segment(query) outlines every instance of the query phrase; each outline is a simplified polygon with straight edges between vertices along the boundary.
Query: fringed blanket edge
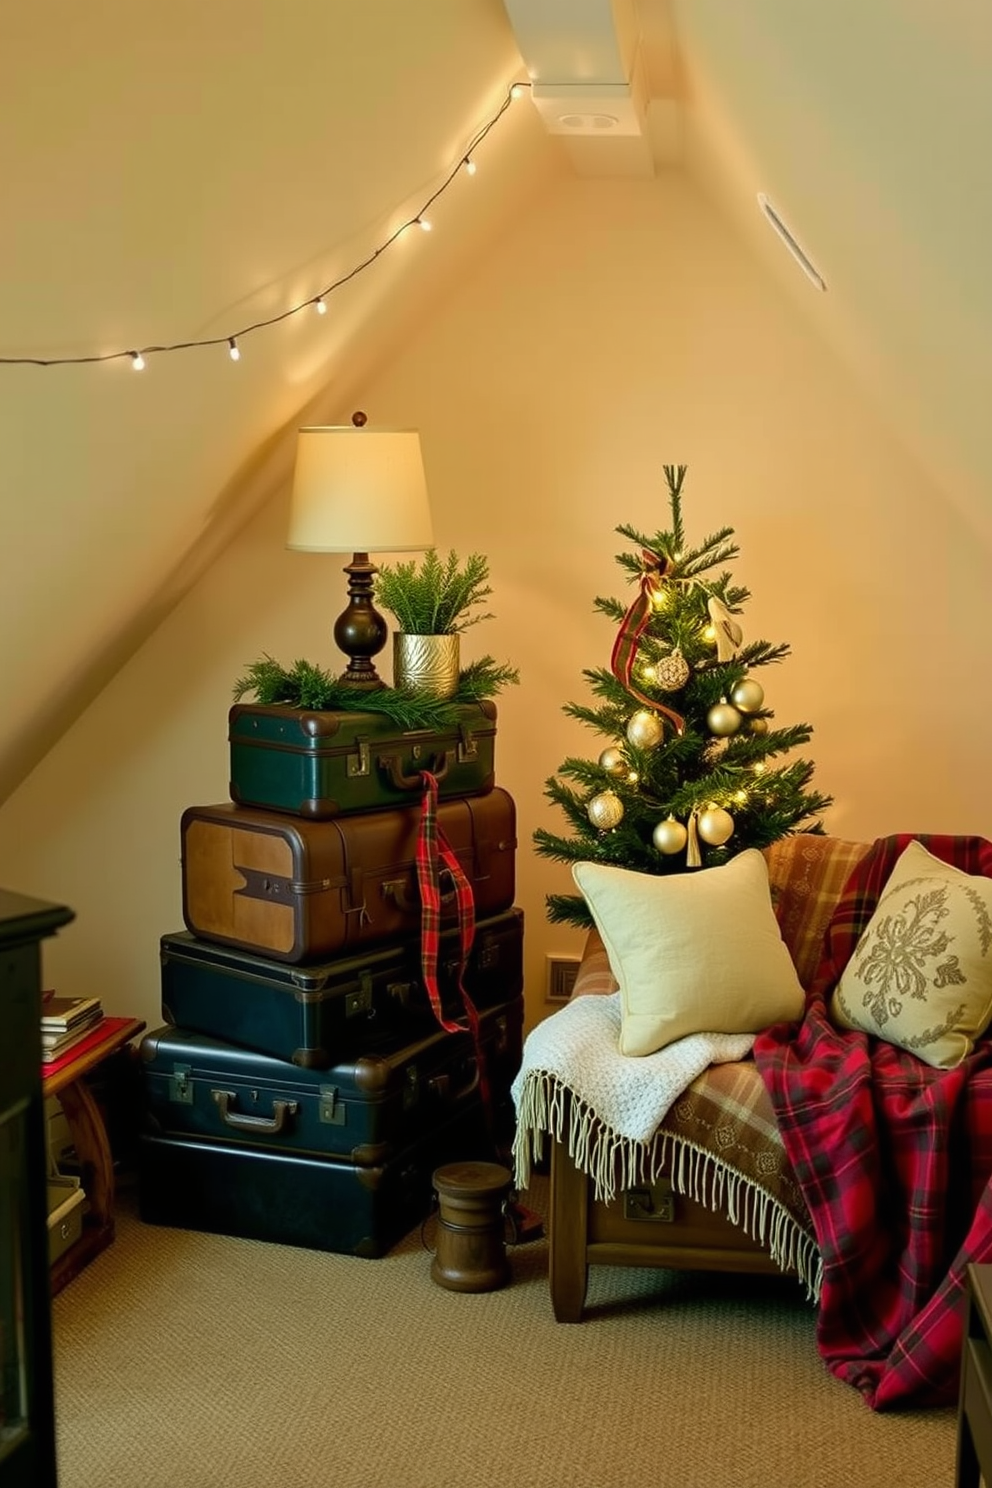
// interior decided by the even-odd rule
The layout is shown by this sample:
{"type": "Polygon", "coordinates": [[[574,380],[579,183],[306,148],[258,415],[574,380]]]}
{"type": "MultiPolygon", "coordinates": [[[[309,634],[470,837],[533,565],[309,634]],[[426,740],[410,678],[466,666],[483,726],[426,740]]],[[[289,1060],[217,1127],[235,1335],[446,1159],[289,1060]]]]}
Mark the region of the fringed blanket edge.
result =
{"type": "Polygon", "coordinates": [[[818,1302],[823,1280],[823,1261],[815,1238],[805,1231],[781,1201],[721,1159],[689,1139],[661,1128],[646,1142],[626,1137],[607,1126],[592,1108],[549,1071],[529,1069],[516,1094],[517,1124],[513,1147],[515,1187],[528,1188],[534,1163],[542,1161],[546,1134],[563,1144],[577,1167],[592,1180],[595,1200],[610,1203],[624,1189],[654,1182],[670,1155],[669,1175],[676,1191],[715,1212],[722,1212],[763,1248],[783,1271],[797,1274],[811,1302],[818,1302]]]}

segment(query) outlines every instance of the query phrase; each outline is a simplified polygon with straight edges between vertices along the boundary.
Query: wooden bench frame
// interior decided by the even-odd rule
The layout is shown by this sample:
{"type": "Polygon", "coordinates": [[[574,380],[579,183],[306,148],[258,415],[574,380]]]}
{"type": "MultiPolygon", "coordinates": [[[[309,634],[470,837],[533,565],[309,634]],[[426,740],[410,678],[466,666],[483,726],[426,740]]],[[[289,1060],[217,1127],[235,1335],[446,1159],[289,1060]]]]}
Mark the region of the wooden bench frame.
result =
{"type": "MultiPolygon", "coordinates": [[[[671,1189],[665,1206],[673,1218],[628,1218],[631,1207],[622,1192],[608,1203],[594,1197],[592,1180],[576,1166],[563,1144],[554,1140],[551,1147],[549,1233],[549,1281],[554,1316],[558,1322],[579,1323],[585,1306],[590,1265],[708,1270],[768,1275],[788,1275],[757,1242],[723,1215],[671,1189]]],[[[666,1162],[654,1186],[657,1190],[671,1183],[666,1162]]],[[[642,1196],[645,1190],[629,1191],[642,1196]]]]}

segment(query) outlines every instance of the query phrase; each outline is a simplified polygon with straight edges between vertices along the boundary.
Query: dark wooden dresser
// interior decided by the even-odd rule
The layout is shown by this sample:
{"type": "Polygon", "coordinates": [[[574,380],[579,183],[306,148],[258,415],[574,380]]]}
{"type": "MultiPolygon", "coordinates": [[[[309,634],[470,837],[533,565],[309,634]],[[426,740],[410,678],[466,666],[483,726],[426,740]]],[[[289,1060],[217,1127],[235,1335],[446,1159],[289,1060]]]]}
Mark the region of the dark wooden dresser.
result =
{"type": "Polygon", "coordinates": [[[51,1314],[46,1195],[46,1161],[41,1068],[40,1012],[41,1000],[41,941],[75,918],[70,909],[0,889],[0,1488],[52,1488],[57,1482],[51,1348],[51,1314]]]}

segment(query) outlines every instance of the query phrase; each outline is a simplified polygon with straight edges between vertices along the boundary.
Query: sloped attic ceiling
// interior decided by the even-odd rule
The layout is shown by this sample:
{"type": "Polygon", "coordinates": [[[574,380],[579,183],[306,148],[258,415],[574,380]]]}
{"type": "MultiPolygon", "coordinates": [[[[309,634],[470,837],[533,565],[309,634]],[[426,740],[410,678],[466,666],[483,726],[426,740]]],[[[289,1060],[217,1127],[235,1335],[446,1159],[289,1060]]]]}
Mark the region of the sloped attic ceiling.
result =
{"type": "Polygon", "coordinates": [[[428,307],[456,266],[480,251],[555,162],[539,122],[529,109],[506,111],[496,147],[479,153],[480,173],[433,204],[436,230],[428,243],[416,230],[377,253],[434,193],[476,135],[498,112],[522,66],[501,0],[377,0],[371,4],[321,0],[185,0],[157,9],[104,0],[81,9],[58,0],[53,7],[5,7],[0,26],[0,131],[4,193],[0,259],[0,631],[5,702],[0,712],[0,802],[33,767],[242,523],[286,476],[298,421],[347,421],[354,389],[428,307]],[[218,337],[219,345],[146,357],[146,370],[136,375],[127,356],[92,365],[24,366],[7,358],[80,358],[218,337]],[[309,310],[240,339],[241,361],[231,365],[226,335],[303,303],[340,278],[324,317],[309,310]]]}
{"type": "Polygon", "coordinates": [[[530,101],[508,113],[482,179],[443,197],[429,254],[410,235],[335,293],[327,317],[295,315],[245,339],[237,367],[226,358],[226,335],[303,303],[370,255],[427,199],[503,100],[510,79],[537,75],[529,27],[535,11],[573,54],[606,8],[645,106],[646,155],[639,170],[686,169],[743,237],[973,524],[977,540],[992,547],[992,446],[987,433],[992,297],[985,271],[992,240],[990,164],[992,17],[983,0],[835,0],[581,0],[293,0],[186,0],[158,10],[107,0],[80,8],[60,1],[53,7],[7,7],[0,25],[0,100],[5,222],[0,244],[0,616],[5,686],[0,722],[0,802],[12,791],[242,523],[288,474],[292,428],[307,417],[346,419],[352,391],[444,289],[447,276],[485,246],[550,172],[627,170],[609,150],[552,135],[530,101]],[[766,191],[825,277],[827,293],[812,290],[757,211],[756,192],[766,191]],[[219,345],[153,357],[137,376],[127,360],[41,367],[16,360],[78,358],[214,337],[219,345]]]}
{"type": "Polygon", "coordinates": [[[985,548],[992,546],[992,451],[986,407],[992,369],[992,283],[987,272],[992,242],[992,171],[987,143],[992,134],[992,11],[980,0],[871,0],[817,4],[810,0],[753,0],[738,6],[723,0],[671,0],[681,66],[686,168],[769,263],[784,269],[787,257],[755,207],[756,192],[764,190],[782,212],[826,279],[827,294],[810,293],[802,274],[793,270],[781,282],[929,470],[938,488],[960,508],[985,548]]]}
{"type": "MultiPolygon", "coordinates": [[[[992,11],[980,0],[951,0],[937,8],[927,0],[843,0],[827,5],[802,0],[579,0],[505,0],[538,92],[561,98],[562,106],[543,115],[566,114],[570,92],[582,96],[588,84],[627,83],[646,154],[656,170],[672,163],[684,168],[758,254],[935,476],[987,545],[992,542],[992,450],[985,408],[992,367],[992,283],[987,270],[992,240],[992,172],[986,143],[992,135],[992,11]],[[759,193],[768,199],[828,285],[826,294],[814,294],[759,210],[759,193]]],[[[575,118],[559,133],[580,173],[637,173],[642,158],[575,118]]]]}

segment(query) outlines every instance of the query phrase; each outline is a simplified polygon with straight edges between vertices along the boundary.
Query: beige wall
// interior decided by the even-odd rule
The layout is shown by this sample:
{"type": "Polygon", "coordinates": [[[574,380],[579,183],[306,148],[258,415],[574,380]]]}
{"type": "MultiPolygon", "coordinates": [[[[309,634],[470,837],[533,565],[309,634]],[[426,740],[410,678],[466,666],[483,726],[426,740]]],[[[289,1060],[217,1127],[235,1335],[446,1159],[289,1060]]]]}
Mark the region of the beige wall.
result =
{"type": "MultiPolygon", "coordinates": [[[[840,835],[867,836],[902,830],[992,833],[992,795],[986,782],[992,727],[983,692],[991,646],[976,622],[989,556],[840,367],[836,366],[680,175],[649,182],[565,181],[506,232],[360,399],[373,421],[420,427],[439,544],[490,555],[498,619],[467,634],[465,655],[486,651],[519,665],[524,683],[501,696],[496,775],[518,804],[518,901],[526,913],[528,1019],[542,1016],[545,953],[579,948],[579,935],[544,924],[543,895],[569,886],[566,871],[533,856],[529,841],[537,824],[562,825],[543,800],[542,785],[567,753],[598,754],[604,741],[561,716],[563,702],[587,699],[581,669],[607,664],[613,629],[591,609],[595,594],[624,594],[615,525],[668,526],[662,464],[686,463],[685,522],[693,539],[730,524],[743,550],[734,573],[754,594],[743,619],[747,636],[791,643],[793,658],[762,677],[779,721],[812,723],[817,786],[837,797],[825,824],[840,835]]],[[[0,883],[72,905],[79,918],[46,948],[46,979],[64,991],[99,992],[108,1008],[159,1023],[158,936],[182,926],[178,826],[183,807],[227,798],[226,716],[234,678],[262,652],[338,665],[328,631],[345,595],[338,559],[289,554],[283,547],[287,493],[283,486],[0,812],[0,883]]]]}

